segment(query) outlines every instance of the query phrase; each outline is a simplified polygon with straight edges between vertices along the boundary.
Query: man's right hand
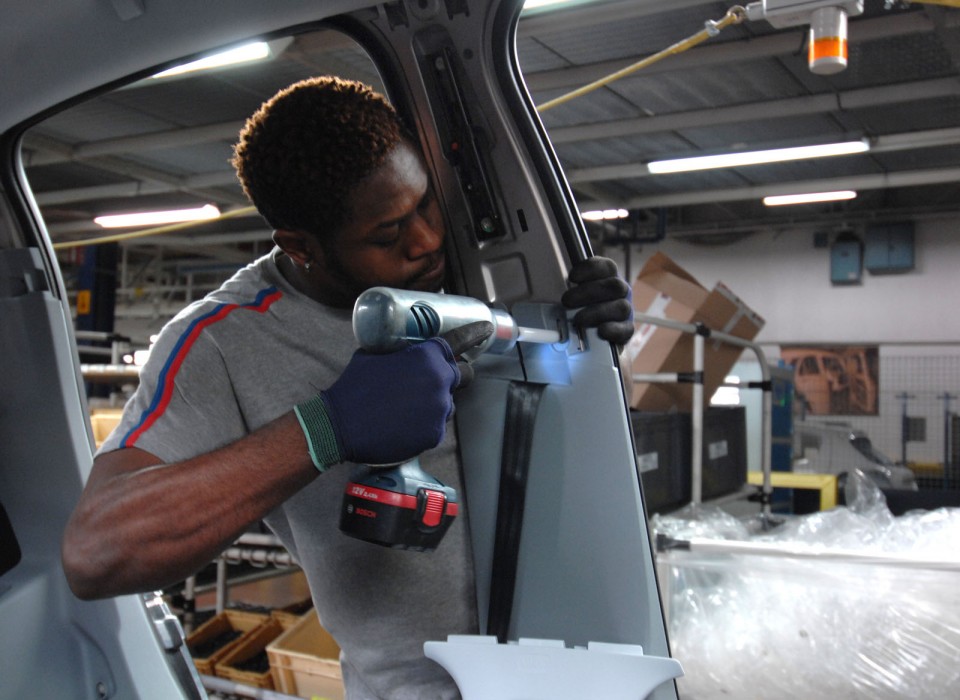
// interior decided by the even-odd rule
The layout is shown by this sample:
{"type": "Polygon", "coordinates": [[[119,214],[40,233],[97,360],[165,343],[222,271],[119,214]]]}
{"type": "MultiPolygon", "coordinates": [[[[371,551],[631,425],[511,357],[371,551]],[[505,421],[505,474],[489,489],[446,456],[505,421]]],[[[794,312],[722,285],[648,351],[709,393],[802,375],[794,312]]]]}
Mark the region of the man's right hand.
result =
{"type": "Polygon", "coordinates": [[[453,410],[452,391],[468,382],[472,375],[458,367],[457,357],[467,350],[480,344],[493,332],[493,325],[487,322],[474,322],[452,330],[441,337],[431,339],[389,354],[373,354],[362,350],[357,351],[337,381],[319,396],[334,432],[341,460],[369,464],[386,464],[402,462],[438,445],[443,439],[447,422],[453,410]]]}

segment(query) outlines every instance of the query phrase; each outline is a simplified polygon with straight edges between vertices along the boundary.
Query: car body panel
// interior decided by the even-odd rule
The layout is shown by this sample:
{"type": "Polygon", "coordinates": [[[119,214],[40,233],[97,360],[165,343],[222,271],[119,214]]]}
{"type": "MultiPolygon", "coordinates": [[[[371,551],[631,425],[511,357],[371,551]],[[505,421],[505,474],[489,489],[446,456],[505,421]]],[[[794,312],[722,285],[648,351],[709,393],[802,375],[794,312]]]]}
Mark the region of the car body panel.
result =
{"type": "Polygon", "coordinates": [[[0,577],[0,658],[2,666],[1,698],[48,697],[97,698],[101,688],[107,697],[149,697],[153,692],[168,693],[167,697],[201,697],[199,687],[190,685],[192,667],[182,649],[165,650],[158,644],[143,597],[133,596],[83,603],[69,592],[59,558],[61,534],[91,466],[91,440],[84,418],[86,402],[78,382],[77,354],[69,328],[70,319],[59,300],[50,292],[40,255],[35,249],[0,250],[0,267],[5,284],[0,306],[3,322],[0,345],[7,360],[0,384],[5,409],[0,412],[0,441],[3,457],[0,473],[0,494],[22,552],[22,561],[0,577]]]}
{"type": "MultiPolygon", "coordinates": [[[[3,215],[0,219],[0,261],[4,266],[2,346],[12,371],[4,372],[0,428],[3,502],[23,553],[21,562],[0,577],[0,628],[25,630],[22,636],[3,634],[0,697],[203,697],[203,691],[176,628],[157,599],[131,595],[97,602],[80,602],[68,591],[59,559],[59,540],[92,464],[93,439],[63,282],[37,209],[17,163],[17,139],[30,124],[94,90],[106,89],[205,51],[327,19],[365,45],[378,60],[389,96],[417,131],[448,218],[453,291],[499,305],[535,314],[564,291],[570,262],[589,254],[589,244],[574,202],[512,59],[511,34],[520,6],[515,2],[414,2],[372,7],[349,1],[263,3],[256,0],[148,3],[120,0],[74,4],[43,1],[7,3],[1,34],[5,65],[19,67],[0,76],[3,215]],[[458,129],[476,140],[476,161],[470,174],[450,161],[443,138],[458,129]],[[475,213],[484,204],[493,206],[501,229],[491,240],[479,236],[475,213]],[[463,177],[482,178],[488,198],[478,204],[463,177]],[[53,667],[57,670],[39,694],[24,690],[53,667]]],[[[547,385],[535,428],[510,636],[637,644],[653,655],[669,655],[617,352],[593,333],[569,333],[565,346],[503,358],[485,357],[478,361],[476,387],[457,411],[475,542],[481,611],[491,583],[491,529],[496,510],[496,472],[504,430],[504,404],[507,385],[520,380],[547,385]]],[[[658,700],[677,697],[674,685],[665,683],[651,696],[658,700]]]]}
{"type": "Polygon", "coordinates": [[[843,475],[858,469],[874,480],[879,487],[915,491],[918,487],[913,473],[909,468],[897,465],[874,447],[866,434],[847,425],[817,423],[801,421],[794,424],[794,471],[843,475]]]}
{"type": "Polygon", "coordinates": [[[805,349],[801,350],[785,349],[780,352],[784,361],[796,367],[796,381],[797,389],[811,415],[827,415],[845,412],[848,402],[849,382],[841,355],[835,351],[819,349],[805,349]]]}

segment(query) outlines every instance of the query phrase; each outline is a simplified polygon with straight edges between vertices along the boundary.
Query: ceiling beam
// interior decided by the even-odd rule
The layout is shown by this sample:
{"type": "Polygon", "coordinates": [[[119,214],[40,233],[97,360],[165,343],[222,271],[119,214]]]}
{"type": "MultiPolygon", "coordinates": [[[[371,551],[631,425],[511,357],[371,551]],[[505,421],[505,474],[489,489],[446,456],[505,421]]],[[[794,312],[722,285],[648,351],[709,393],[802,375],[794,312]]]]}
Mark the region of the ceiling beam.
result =
{"type": "Polygon", "coordinates": [[[182,191],[191,191],[237,184],[236,176],[232,169],[177,178],[166,182],[148,181],[135,181],[38,193],[34,196],[39,206],[49,206],[98,199],[133,197],[182,191]]]}
{"type": "MultiPolygon", "coordinates": [[[[783,32],[723,43],[708,44],[672,56],[645,68],[631,77],[638,77],[668,72],[700,69],[704,66],[711,66],[769,58],[796,53],[806,27],[798,27],[796,32],[783,32]]],[[[606,61],[575,67],[525,73],[524,82],[531,93],[574,88],[589,84],[622,69],[645,56],[638,54],[635,58],[606,61]]],[[[848,32],[851,44],[909,34],[933,32],[935,26],[925,13],[915,12],[899,12],[888,15],[856,21],[850,20],[848,32]]],[[[960,22],[960,18],[952,18],[951,24],[955,26],[960,22]]]]}
{"type": "Polygon", "coordinates": [[[243,124],[237,120],[215,124],[166,130],[70,145],[61,143],[37,130],[29,131],[24,138],[23,164],[25,168],[85,160],[90,158],[188,146],[215,141],[236,141],[243,124]]]}
{"type": "MultiPolygon", "coordinates": [[[[554,127],[549,130],[550,140],[556,144],[652,133],[743,121],[856,109],[908,100],[912,101],[960,95],[960,82],[951,77],[905,83],[897,86],[884,86],[738,105],[565,127],[554,127]]],[[[56,164],[110,155],[128,154],[145,150],[171,148],[236,138],[242,124],[231,121],[214,124],[83,143],[71,146],[36,132],[29,132],[25,138],[23,160],[25,167],[56,164]]]]}
{"type": "MultiPolygon", "coordinates": [[[[652,133],[714,125],[836,111],[844,111],[905,101],[913,102],[949,96],[960,96],[960,81],[950,77],[820,95],[816,95],[632,119],[612,121],[571,127],[556,127],[549,130],[550,141],[557,144],[652,133]]],[[[121,198],[213,187],[236,186],[236,178],[232,171],[215,172],[180,179],[136,164],[115,162],[108,167],[115,173],[138,177],[145,181],[46,192],[37,194],[38,204],[45,206],[115,197],[121,198]]],[[[34,144],[52,158],[55,153],[64,154],[59,162],[84,158],[84,154],[97,152],[101,154],[118,152],[119,146],[138,148],[137,141],[158,143],[163,139],[176,138],[175,133],[167,131],[138,137],[91,142],[73,148],[46,137],[34,136],[34,144]]],[[[621,177],[638,177],[647,173],[642,163],[567,170],[570,183],[581,183],[621,177]]],[[[231,122],[188,129],[183,142],[197,143],[200,137],[220,134],[236,125],[231,122]]],[[[246,200],[236,195],[234,203],[245,204],[246,200]]]]}
{"type": "MultiPolygon", "coordinates": [[[[703,222],[699,223],[669,222],[668,236],[676,238],[752,233],[763,231],[785,232],[798,229],[809,230],[813,226],[821,229],[832,226],[847,227],[854,225],[898,222],[908,218],[915,222],[924,221],[955,220],[955,211],[911,208],[905,211],[894,209],[859,211],[844,210],[840,211],[782,212],[778,215],[768,211],[764,217],[749,219],[739,218],[734,222],[703,222]]],[[[637,231],[642,236],[655,230],[655,222],[639,222],[637,231]]],[[[781,207],[781,209],[796,209],[789,207],[781,207]]]]}
{"type": "Polygon", "coordinates": [[[809,193],[850,189],[855,190],[865,190],[953,183],[960,182],[960,167],[950,168],[851,176],[736,188],[666,193],[630,198],[623,202],[609,204],[629,209],[643,209],[661,207],[682,206],[754,199],[758,200],[768,196],[809,193]]]}
{"type": "Polygon", "coordinates": [[[960,96],[960,82],[953,76],[886,86],[856,89],[837,93],[821,94],[666,114],[654,116],[592,123],[576,126],[548,128],[551,143],[559,144],[653,133],[786,117],[808,114],[823,114],[907,101],[911,102],[950,96],[960,96]]]}
{"type": "MultiPolygon", "coordinates": [[[[44,165],[82,160],[85,165],[113,174],[131,178],[131,182],[84,188],[50,191],[36,194],[37,202],[43,207],[90,200],[102,197],[126,197],[180,191],[205,199],[210,199],[220,204],[249,204],[244,195],[237,190],[238,182],[230,170],[231,178],[183,177],[116,155],[122,153],[131,154],[131,150],[139,150],[138,144],[154,144],[176,138],[175,132],[167,131],[131,138],[114,139],[71,146],[53,137],[34,131],[25,140],[25,148],[31,149],[23,154],[25,166],[30,161],[44,165]],[[108,194],[97,195],[97,190],[108,194]],[[227,187],[223,190],[211,188],[227,187]]],[[[201,135],[207,139],[222,129],[222,125],[213,125],[213,129],[204,127],[192,131],[185,143],[197,143],[201,135]]]]}
{"type": "Polygon", "coordinates": [[[607,23],[621,22],[627,20],[697,6],[714,6],[710,0],[624,0],[613,0],[609,2],[581,2],[568,8],[560,6],[544,10],[521,14],[518,29],[519,35],[534,35],[541,37],[553,34],[570,32],[571,27],[581,28],[607,23]]]}
{"type": "MultiPolygon", "coordinates": [[[[152,182],[131,182],[42,193],[35,196],[39,205],[46,206],[104,198],[121,198],[173,192],[236,183],[233,171],[222,171],[191,176],[168,183],[152,182]]],[[[880,153],[960,144],[960,128],[946,128],[927,131],[885,135],[875,138],[868,153],[880,153]]],[[[601,181],[650,176],[646,163],[629,163],[615,165],[568,169],[566,173],[567,180],[584,194],[592,195],[600,202],[610,200],[602,195],[598,189],[586,189],[586,184],[601,181]]],[[[87,230],[85,221],[50,226],[50,235],[60,235],[87,230]]],[[[733,199],[749,199],[752,195],[746,194],[733,199]]]]}
{"type": "Polygon", "coordinates": [[[956,26],[956,18],[954,14],[949,14],[946,7],[939,7],[928,5],[924,8],[934,25],[934,30],[942,45],[949,55],[955,69],[960,70],[960,43],[956,39],[955,34],[949,30],[956,26]]]}

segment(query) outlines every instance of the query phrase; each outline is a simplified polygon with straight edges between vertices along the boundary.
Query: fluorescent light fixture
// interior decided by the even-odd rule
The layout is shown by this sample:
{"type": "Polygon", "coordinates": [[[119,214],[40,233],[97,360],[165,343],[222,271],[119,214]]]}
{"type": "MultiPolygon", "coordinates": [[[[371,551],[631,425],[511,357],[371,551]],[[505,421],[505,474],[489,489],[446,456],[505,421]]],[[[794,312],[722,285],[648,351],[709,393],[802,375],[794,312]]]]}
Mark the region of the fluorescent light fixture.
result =
{"type": "Polygon", "coordinates": [[[581,215],[584,220],[594,221],[607,220],[611,220],[625,218],[629,215],[628,211],[624,209],[609,209],[605,210],[595,210],[584,212],[581,215]]]}
{"type": "Polygon", "coordinates": [[[776,206],[849,200],[857,196],[857,192],[850,190],[840,191],[787,195],[773,196],[763,197],[763,203],[768,206],[776,206]]]}
{"type": "Polygon", "coordinates": [[[267,42],[254,42],[221,52],[165,70],[150,77],[155,78],[164,78],[185,73],[199,71],[265,59],[271,54],[267,42]]]}
{"type": "Polygon", "coordinates": [[[742,166],[861,153],[870,150],[869,141],[863,140],[807,146],[744,152],[667,160],[653,161],[647,164],[648,170],[652,173],[656,174],[686,172],[690,171],[742,166]]]}
{"type": "Polygon", "coordinates": [[[220,217],[220,210],[215,206],[210,204],[197,208],[173,210],[99,216],[94,219],[95,223],[105,228],[120,228],[159,225],[194,221],[211,220],[220,217]]]}

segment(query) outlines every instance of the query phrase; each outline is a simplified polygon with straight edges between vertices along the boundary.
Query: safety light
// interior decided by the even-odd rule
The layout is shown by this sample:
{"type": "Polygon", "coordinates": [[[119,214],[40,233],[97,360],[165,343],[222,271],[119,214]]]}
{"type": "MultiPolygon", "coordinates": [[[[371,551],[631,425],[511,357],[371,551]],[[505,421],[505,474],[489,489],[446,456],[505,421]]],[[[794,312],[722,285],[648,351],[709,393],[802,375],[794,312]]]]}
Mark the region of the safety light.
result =
{"type": "Polygon", "coordinates": [[[848,59],[847,34],[847,14],[840,7],[827,7],[812,12],[808,45],[808,64],[812,73],[823,75],[827,75],[842,71],[847,67],[848,59]]]}
{"type": "Polygon", "coordinates": [[[808,64],[811,72],[821,75],[833,74],[846,69],[848,59],[847,36],[847,17],[863,14],[864,0],[762,0],[746,6],[747,17],[752,20],[765,19],[774,27],[779,29],[806,24],[810,25],[808,55],[808,64]]]}

